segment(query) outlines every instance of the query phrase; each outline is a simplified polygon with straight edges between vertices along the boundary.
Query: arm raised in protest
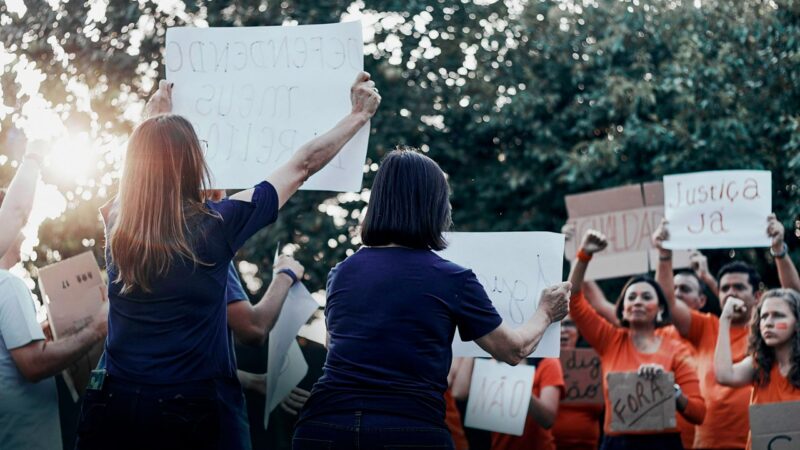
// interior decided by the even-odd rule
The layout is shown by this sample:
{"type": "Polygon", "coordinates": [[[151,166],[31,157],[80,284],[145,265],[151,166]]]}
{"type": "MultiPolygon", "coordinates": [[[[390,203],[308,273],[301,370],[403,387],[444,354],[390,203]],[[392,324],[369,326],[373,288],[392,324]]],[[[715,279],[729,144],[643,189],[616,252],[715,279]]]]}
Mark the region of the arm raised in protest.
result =
{"type": "Polygon", "coordinates": [[[768,219],[767,233],[771,240],[770,253],[773,255],[778,272],[781,285],[784,288],[790,288],[800,292],[800,276],[792,260],[788,253],[788,247],[785,242],[785,227],[777,218],[773,212],[768,219]]]}
{"type": "Polygon", "coordinates": [[[227,310],[228,316],[228,326],[233,330],[234,334],[239,341],[248,345],[262,345],[275,324],[292,285],[298,280],[302,279],[304,272],[303,266],[289,255],[280,255],[276,263],[273,272],[273,279],[262,298],[257,304],[253,305],[248,301],[229,302],[227,310]]]}
{"type": "Polygon", "coordinates": [[[664,242],[669,239],[668,223],[664,218],[654,233],[652,238],[653,246],[659,251],[659,260],[655,274],[655,278],[661,287],[666,297],[669,310],[673,324],[681,335],[685,337],[688,336],[691,324],[691,309],[684,303],[676,299],[674,285],[674,276],[672,262],[672,251],[668,249],[664,248],[664,242]]]}
{"type": "Polygon", "coordinates": [[[730,340],[730,327],[735,312],[743,313],[747,309],[743,300],[731,297],[725,303],[720,319],[718,337],[714,357],[714,367],[716,380],[720,384],[731,387],[739,387],[748,385],[752,383],[755,372],[752,356],[747,356],[742,360],[734,364],[732,354],[730,340]]]}
{"type": "MultiPolygon", "coordinates": [[[[582,282],[581,289],[586,299],[595,310],[606,320],[615,326],[619,326],[619,321],[616,316],[614,309],[613,304],[608,302],[602,290],[596,282],[592,280],[582,282]]],[[[561,233],[565,235],[567,242],[575,238],[576,228],[573,223],[567,223],[561,228],[561,233]]]]}
{"type": "MultiPolygon", "coordinates": [[[[301,146],[287,162],[266,178],[277,189],[280,208],[294,194],[309,177],[320,170],[333,159],[342,148],[369,119],[374,115],[381,100],[378,91],[368,73],[360,72],[351,88],[351,97],[352,111],[329,131],[301,146]]],[[[237,200],[248,201],[253,191],[249,189],[238,193],[230,198],[237,200]]]]}
{"type": "Polygon", "coordinates": [[[496,359],[511,365],[516,365],[534,351],[548,326],[563,319],[569,311],[568,301],[572,285],[569,281],[545,288],[542,292],[537,310],[526,323],[519,327],[513,328],[503,322],[494,330],[486,335],[475,340],[478,345],[496,359]]]}
{"type": "Polygon", "coordinates": [[[39,141],[29,142],[22,162],[6,192],[0,208],[0,255],[4,254],[9,250],[29,218],[33,203],[37,184],[43,161],[43,143],[39,141]]]}

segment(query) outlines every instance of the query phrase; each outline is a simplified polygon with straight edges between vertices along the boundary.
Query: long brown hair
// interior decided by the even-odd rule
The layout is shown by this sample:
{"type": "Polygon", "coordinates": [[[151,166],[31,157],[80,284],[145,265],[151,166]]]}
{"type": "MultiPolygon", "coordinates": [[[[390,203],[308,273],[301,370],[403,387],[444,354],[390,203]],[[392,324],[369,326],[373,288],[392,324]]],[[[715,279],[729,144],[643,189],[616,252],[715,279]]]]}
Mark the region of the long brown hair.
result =
{"type": "Polygon", "coordinates": [[[109,242],[112,262],[119,273],[114,282],[123,284],[121,293],[129,293],[135,288],[149,293],[154,279],[167,274],[177,255],[195,264],[202,263],[193,251],[189,237],[187,219],[197,214],[215,214],[204,206],[202,192],[209,184],[209,173],[198,138],[191,124],[179,115],[161,115],[147,120],[135,129],[129,141],[118,195],[119,203],[118,214],[110,232],[109,242]]]}
{"type": "MultiPolygon", "coordinates": [[[[787,304],[794,315],[796,320],[800,321],[800,293],[792,289],[772,289],[763,294],[755,311],[752,316],[748,353],[753,357],[755,369],[755,383],[762,386],[769,384],[771,370],[776,361],[775,349],[766,344],[761,334],[760,325],[761,308],[765,300],[769,298],[779,298],[787,304]]],[[[791,353],[792,366],[787,377],[789,382],[796,388],[800,390],[800,326],[796,326],[793,335],[790,339],[792,348],[791,353]]]]}

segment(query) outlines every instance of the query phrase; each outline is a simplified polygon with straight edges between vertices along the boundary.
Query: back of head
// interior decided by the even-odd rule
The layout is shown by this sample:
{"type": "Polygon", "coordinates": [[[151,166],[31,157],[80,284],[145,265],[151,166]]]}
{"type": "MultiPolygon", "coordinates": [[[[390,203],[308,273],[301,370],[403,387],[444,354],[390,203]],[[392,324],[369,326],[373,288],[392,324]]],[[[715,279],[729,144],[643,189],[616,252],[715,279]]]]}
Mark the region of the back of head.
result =
{"type": "Polygon", "coordinates": [[[716,280],[721,281],[724,275],[734,273],[743,273],[748,275],[748,281],[752,287],[754,292],[758,291],[761,282],[761,278],[757,271],[750,265],[742,261],[734,261],[724,265],[718,272],[716,280]]]}
{"type": "Polygon", "coordinates": [[[118,197],[119,213],[112,227],[109,241],[113,263],[119,273],[115,281],[123,284],[122,293],[130,292],[135,286],[148,293],[155,277],[166,274],[176,255],[197,262],[188,238],[187,218],[194,214],[206,212],[201,192],[208,186],[209,174],[198,138],[191,124],[185,119],[176,115],[162,115],[148,119],[136,128],[129,141],[118,197]]]}
{"type": "Polygon", "coordinates": [[[374,180],[366,216],[362,224],[361,237],[363,244],[369,246],[382,246],[393,244],[419,249],[443,250],[447,245],[443,234],[451,225],[449,197],[449,188],[443,172],[433,160],[413,149],[405,148],[392,151],[383,160],[374,180]]]}

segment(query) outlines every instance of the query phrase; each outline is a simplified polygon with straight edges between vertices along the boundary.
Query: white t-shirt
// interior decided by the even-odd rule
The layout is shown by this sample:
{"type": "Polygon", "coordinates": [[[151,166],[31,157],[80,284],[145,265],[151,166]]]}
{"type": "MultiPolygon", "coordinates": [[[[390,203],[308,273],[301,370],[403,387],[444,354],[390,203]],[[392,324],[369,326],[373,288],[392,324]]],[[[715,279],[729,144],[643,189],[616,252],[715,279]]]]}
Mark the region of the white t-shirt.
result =
{"type": "Polygon", "coordinates": [[[61,450],[62,446],[55,378],[51,377],[35,383],[28,382],[18,370],[8,350],[24,346],[33,341],[44,339],[44,335],[36,318],[34,303],[28,288],[22,280],[4,270],[0,270],[0,450],[61,450]]]}

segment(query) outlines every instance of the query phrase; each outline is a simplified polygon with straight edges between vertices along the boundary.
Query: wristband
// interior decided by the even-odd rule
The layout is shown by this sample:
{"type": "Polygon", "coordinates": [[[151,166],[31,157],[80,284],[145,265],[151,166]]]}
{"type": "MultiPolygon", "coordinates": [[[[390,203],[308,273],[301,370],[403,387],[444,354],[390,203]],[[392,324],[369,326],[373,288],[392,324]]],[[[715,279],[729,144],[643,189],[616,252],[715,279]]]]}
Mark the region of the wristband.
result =
{"type": "Polygon", "coordinates": [[[674,387],[674,395],[677,400],[679,398],[683,395],[682,390],[679,384],[675,383],[673,387],[674,387]]]}
{"type": "Polygon", "coordinates": [[[292,279],[292,284],[294,284],[298,282],[298,278],[296,274],[289,268],[283,268],[276,272],[276,275],[282,274],[286,274],[288,276],[292,279]]]}
{"type": "Polygon", "coordinates": [[[593,254],[585,252],[583,248],[581,248],[577,253],[576,258],[580,261],[584,262],[588,262],[592,259],[593,255],[593,254]]]}
{"type": "Polygon", "coordinates": [[[659,260],[662,261],[668,261],[672,259],[672,253],[671,251],[667,254],[659,254],[659,260]]]}
{"type": "Polygon", "coordinates": [[[784,242],[783,242],[781,251],[779,253],[775,253],[771,246],[769,250],[769,251],[772,256],[777,259],[781,259],[785,257],[788,251],[788,247],[786,243],[784,242]]]}

